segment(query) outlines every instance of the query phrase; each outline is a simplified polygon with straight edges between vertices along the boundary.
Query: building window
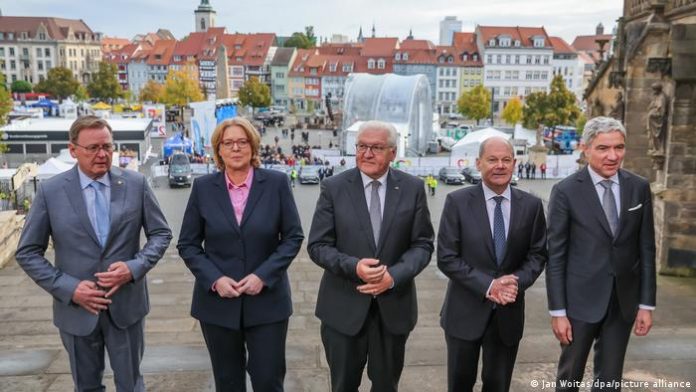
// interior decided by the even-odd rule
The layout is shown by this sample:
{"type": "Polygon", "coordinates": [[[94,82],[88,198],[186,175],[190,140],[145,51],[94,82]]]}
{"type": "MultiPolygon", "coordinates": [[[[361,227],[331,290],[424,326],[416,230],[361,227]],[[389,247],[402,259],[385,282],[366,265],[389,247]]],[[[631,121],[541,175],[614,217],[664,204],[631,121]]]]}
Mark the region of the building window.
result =
{"type": "Polygon", "coordinates": [[[386,63],[384,59],[379,59],[377,63],[378,68],[380,69],[384,69],[386,65],[386,63]]]}
{"type": "Polygon", "coordinates": [[[36,55],[37,57],[41,57],[42,56],[42,52],[41,48],[36,48],[36,55]]]}
{"type": "Polygon", "coordinates": [[[499,64],[503,63],[502,62],[502,55],[498,54],[496,57],[496,62],[499,64]]]}
{"type": "Polygon", "coordinates": [[[490,64],[492,63],[492,59],[493,59],[492,55],[488,54],[490,55],[487,55],[487,59],[486,63],[490,64]]]}
{"type": "Polygon", "coordinates": [[[371,57],[368,61],[368,69],[374,69],[375,67],[375,63],[374,59],[371,59],[371,57]]]}
{"type": "Polygon", "coordinates": [[[479,54],[475,53],[473,55],[473,61],[478,61],[478,55],[479,54]]]}
{"type": "Polygon", "coordinates": [[[541,64],[541,56],[538,55],[534,57],[534,64],[541,64]]]}
{"type": "Polygon", "coordinates": [[[463,61],[467,61],[468,59],[468,55],[467,53],[463,53],[462,55],[462,59],[463,61]]]}
{"type": "Polygon", "coordinates": [[[0,47],[0,57],[4,57],[5,55],[5,49],[4,47],[0,47]]]}
{"type": "Polygon", "coordinates": [[[549,56],[544,56],[544,64],[547,65],[549,64],[549,56]]]}
{"type": "Polygon", "coordinates": [[[505,60],[506,58],[505,63],[508,64],[512,64],[511,61],[511,55],[506,55],[505,60]]]}
{"type": "Polygon", "coordinates": [[[43,71],[44,69],[44,63],[42,61],[38,61],[37,64],[37,68],[39,71],[43,71]]]}
{"type": "Polygon", "coordinates": [[[28,48],[24,48],[22,49],[22,53],[24,56],[28,56],[29,54],[29,50],[28,48]]]}
{"type": "Polygon", "coordinates": [[[520,55],[515,55],[515,64],[520,64],[520,55]]]}
{"type": "Polygon", "coordinates": [[[10,60],[10,70],[16,70],[16,61],[14,60],[10,60]]]}
{"type": "Polygon", "coordinates": [[[395,60],[400,61],[401,59],[401,54],[400,52],[396,52],[395,55],[395,60]]]}

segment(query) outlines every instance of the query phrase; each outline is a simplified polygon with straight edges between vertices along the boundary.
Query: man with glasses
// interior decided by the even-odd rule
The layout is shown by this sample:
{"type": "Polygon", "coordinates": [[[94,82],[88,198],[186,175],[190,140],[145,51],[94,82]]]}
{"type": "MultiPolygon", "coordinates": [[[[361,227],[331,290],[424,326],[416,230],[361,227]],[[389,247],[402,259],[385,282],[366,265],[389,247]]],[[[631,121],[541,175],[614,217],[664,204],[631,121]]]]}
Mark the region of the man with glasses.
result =
{"type": "Polygon", "coordinates": [[[163,255],[173,235],[143,174],[112,167],[113,140],[111,127],[105,120],[92,116],[77,118],[70,128],[70,153],[78,162],[72,169],[41,183],[26,221],[16,254],[17,262],[35,282],[53,296],[54,321],[67,352],[76,390],[105,390],[102,380],[104,369],[104,348],[108,352],[117,391],[141,391],[145,389],[139,365],[144,351],[143,319],[150,309],[145,276],[163,255]],[[44,257],[51,237],[55,254],[54,264],[44,257]],[[140,248],[140,229],[145,231],[147,242],[140,248]]]}
{"type": "Polygon", "coordinates": [[[321,335],[330,372],[332,391],[358,391],[365,363],[373,391],[396,391],[403,366],[406,341],[417,320],[416,290],[414,279],[428,264],[433,250],[433,231],[422,180],[389,167],[396,155],[397,130],[390,124],[377,121],[367,121],[358,130],[356,149],[356,168],[323,180],[309,236],[308,251],[312,260],[324,270],[317,301],[316,314],[321,321],[321,335]]]}

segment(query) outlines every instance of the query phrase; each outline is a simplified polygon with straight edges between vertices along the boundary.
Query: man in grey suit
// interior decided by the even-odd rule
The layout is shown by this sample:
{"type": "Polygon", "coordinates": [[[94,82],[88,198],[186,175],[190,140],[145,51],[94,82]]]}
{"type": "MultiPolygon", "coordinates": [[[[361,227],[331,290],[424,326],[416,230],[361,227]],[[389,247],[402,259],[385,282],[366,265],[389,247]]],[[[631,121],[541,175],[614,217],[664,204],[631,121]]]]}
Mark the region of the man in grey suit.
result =
{"type": "Polygon", "coordinates": [[[651,193],[648,181],[620,167],[624,157],[626,132],[620,121],[607,117],[596,117],[586,123],[583,134],[583,144],[588,167],[568,177],[554,186],[550,197],[548,238],[549,258],[546,274],[549,311],[552,317],[552,329],[562,348],[558,368],[556,389],[560,391],[577,391],[582,379],[588,354],[594,342],[594,378],[592,390],[620,390],[624,359],[632,325],[637,336],[646,336],[652,325],[652,313],[656,302],[655,246],[651,193]]]}
{"type": "Polygon", "coordinates": [[[70,153],[78,161],[74,168],[41,183],[26,221],[16,254],[17,262],[35,282],[53,296],[54,321],[68,354],[76,391],[103,391],[104,347],[108,351],[117,391],[143,391],[144,387],[140,366],[144,345],[143,319],[149,310],[149,305],[145,275],[163,255],[172,237],[171,232],[154,196],[142,174],[110,166],[114,148],[111,128],[105,120],[92,116],[77,118],[70,128],[70,153]],[[44,256],[51,237],[56,261],[52,265],[44,256]],[[146,244],[140,248],[141,227],[147,238],[146,244]]]}
{"type": "Polygon", "coordinates": [[[438,266],[450,280],[441,315],[441,325],[445,331],[448,355],[448,390],[452,392],[472,391],[477,378],[479,358],[482,351],[482,379],[484,391],[509,391],[516,357],[524,326],[525,293],[542,272],[547,259],[545,217],[541,200],[533,195],[511,187],[510,183],[515,166],[514,149],[510,141],[499,137],[493,137],[482,141],[476,164],[481,173],[482,182],[478,185],[451,192],[447,197],[440,222],[438,237],[438,266]]]}
{"type": "Polygon", "coordinates": [[[316,315],[321,321],[321,336],[330,370],[332,390],[357,392],[366,362],[368,375],[372,383],[372,391],[396,391],[403,366],[406,341],[417,320],[416,287],[413,279],[428,265],[433,249],[433,231],[422,180],[389,167],[396,155],[396,129],[390,124],[369,120],[361,126],[357,134],[356,159],[357,167],[323,181],[309,236],[308,249],[311,259],[325,270],[322,278],[317,300],[316,315]]]}

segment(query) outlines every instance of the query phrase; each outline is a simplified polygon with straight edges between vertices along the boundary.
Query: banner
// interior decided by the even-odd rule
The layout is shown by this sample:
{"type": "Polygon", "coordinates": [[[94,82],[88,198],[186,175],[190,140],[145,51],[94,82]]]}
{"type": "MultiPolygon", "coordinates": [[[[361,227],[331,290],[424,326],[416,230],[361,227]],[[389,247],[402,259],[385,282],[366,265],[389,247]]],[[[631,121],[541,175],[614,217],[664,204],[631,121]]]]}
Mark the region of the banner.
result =
{"type": "Polygon", "coordinates": [[[153,120],[150,136],[153,138],[162,138],[166,137],[166,124],[165,105],[161,104],[156,104],[152,105],[143,105],[143,112],[145,117],[153,120]]]}

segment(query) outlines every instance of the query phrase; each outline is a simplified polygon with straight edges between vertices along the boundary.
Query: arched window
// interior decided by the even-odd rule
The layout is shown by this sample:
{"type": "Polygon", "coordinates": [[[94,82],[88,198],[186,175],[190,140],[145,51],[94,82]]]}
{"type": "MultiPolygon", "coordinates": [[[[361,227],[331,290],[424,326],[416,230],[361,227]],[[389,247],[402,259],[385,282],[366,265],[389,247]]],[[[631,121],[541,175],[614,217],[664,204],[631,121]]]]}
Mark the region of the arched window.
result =
{"type": "Polygon", "coordinates": [[[205,19],[203,18],[200,20],[201,30],[205,30],[206,29],[205,24],[205,19]]]}

